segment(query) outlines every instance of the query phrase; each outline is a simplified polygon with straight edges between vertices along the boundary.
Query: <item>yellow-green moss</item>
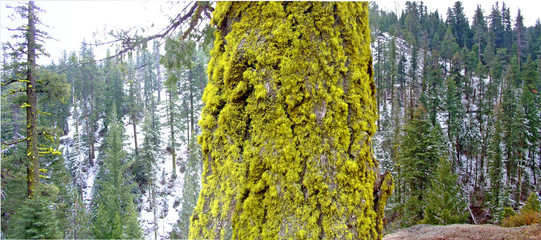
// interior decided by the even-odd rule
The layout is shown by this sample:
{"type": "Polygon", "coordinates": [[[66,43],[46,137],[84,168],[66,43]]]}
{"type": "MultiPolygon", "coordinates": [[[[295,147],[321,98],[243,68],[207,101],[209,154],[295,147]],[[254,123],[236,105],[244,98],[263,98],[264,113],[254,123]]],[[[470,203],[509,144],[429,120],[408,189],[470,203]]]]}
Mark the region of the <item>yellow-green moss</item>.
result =
{"type": "MultiPolygon", "coordinates": [[[[203,130],[199,140],[202,146],[204,166],[202,178],[203,184],[197,207],[192,218],[190,238],[225,238],[230,230],[234,239],[380,239],[383,209],[388,193],[375,200],[374,186],[379,169],[371,151],[371,137],[375,132],[376,108],[374,83],[371,74],[370,34],[368,24],[368,3],[356,2],[218,2],[212,22],[217,26],[216,38],[208,71],[210,78],[203,97],[205,103],[200,124],[203,130]]],[[[385,194],[391,186],[385,185],[385,194]]]]}

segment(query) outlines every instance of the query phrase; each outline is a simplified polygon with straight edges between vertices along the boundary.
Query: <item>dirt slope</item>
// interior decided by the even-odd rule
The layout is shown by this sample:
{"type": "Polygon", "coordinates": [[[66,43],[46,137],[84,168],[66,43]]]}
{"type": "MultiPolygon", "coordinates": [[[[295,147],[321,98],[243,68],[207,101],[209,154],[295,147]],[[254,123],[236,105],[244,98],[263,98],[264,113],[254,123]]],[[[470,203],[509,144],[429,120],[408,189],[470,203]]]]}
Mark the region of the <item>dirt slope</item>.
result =
{"type": "Polygon", "coordinates": [[[383,240],[400,240],[404,239],[427,240],[498,240],[502,239],[509,240],[541,240],[541,224],[527,226],[514,228],[506,228],[493,225],[479,225],[455,224],[453,225],[442,226],[430,225],[418,225],[403,229],[398,230],[383,237],[383,240]]]}

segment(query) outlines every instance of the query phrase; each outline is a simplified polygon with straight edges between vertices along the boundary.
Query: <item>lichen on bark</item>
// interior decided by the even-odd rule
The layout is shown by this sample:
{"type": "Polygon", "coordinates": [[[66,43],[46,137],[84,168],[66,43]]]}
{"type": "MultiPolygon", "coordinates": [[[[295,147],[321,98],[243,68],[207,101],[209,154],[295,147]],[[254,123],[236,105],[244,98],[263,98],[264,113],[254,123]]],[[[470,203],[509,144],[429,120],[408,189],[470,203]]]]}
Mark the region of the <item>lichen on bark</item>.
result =
{"type": "Polygon", "coordinates": [[[376,131],[376,110],[375,89],[372,72],[367,2],[218,2],[212,21],[216,26],[215,41],[208,67],[209,79],[203,98],[205,104],[200,122],[202,133],[199,138],[203,153],[202,189],[191,222],[190,238],[226,238],[230,232],[233,239],[381,239],[383,208],[392,187],[390,176],[379,175],[378,165],[372,154],[371,137],[376,131]]]}

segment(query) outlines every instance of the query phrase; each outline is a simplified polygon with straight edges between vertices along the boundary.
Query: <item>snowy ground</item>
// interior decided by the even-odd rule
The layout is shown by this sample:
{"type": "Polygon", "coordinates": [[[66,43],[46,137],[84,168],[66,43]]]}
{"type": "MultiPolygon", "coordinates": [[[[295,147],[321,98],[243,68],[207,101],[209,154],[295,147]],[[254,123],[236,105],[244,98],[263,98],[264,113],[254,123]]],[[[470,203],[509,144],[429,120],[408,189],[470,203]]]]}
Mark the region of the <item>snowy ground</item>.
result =
{"type": "MultiPolygon", "coordinates": [[[[180,205],[182,194],[184,174],[179,171],[180,159],[186,158],[186,147],[182,146],[178,149],[176,178],[172,178],[173,172],[171,155],[165,150],[168,145],[169,128],[162,127],[160,138],[162,141],[159,147],[156,164],[153,168],[154,177],[155,199],[155,204],[152,204],[151,191],[146,191],[141,198],[139,218],[140,224],[146,239],[164,239],[169,238],[169,234],[179,218],[180,205]]],[[[95,151],[96,158],[94,166],[88,166],[88,146],[85,147],[81,136],[85,124],[79,123],[78,136],[72,108],[72,115],[68,119],[69,132],[61,138],[61,148],[65,157],[68,168],[73,174],[75,183],[81,187],[82,199],[89,209],[92,202],[92,192],[94,187],[95,179],[99,171],[100,164],[98,162],[101,146],[104,142],[103,136],[98,136],[104,126],[104,120],[102,117],[97,123],[95,151]]],[[[128,119],[126,116],[123,120],[127,136],[124,147],[128,153],[133,153],[135,148],[135,144],[133,140],[133,125],[129,123],[128,119]]],[[[137,128],[137,139],[140,148],[144,138],[142,132],[142,118],[137,128]]],[[[159,104],[158,109],[161,122],[165,122],[165,109],[164,102],[159,104]]],[[[164,91],[161,96],[166,96],[164,91]]]]}
{"type": "Polygon", "coordinates": [[[93,166],[88,166],[88,146],[84,146],[82,138],[83,126],[84,128],[83,122],[79,123],[78,130],[73,115],[73,109],[71,116],[67,119],[69,131],[67,135],[61,137],[61,143],[60,147],[62,150],[64,158],[65,156],[66,165],[72,172],[72,176],[75,176],[75,183],[81,187],[82,194],[82,198],[87,207],[90,206],[92,199],[92,195],[95,178],[99,171],[99,165],[97,162],[100,153],[98,150],[104,142],[104,138],[98,134],[104,128],[104,119],[99,119],[97,123],[97,130],[95,134],[96,141],[95,146],[95,162],[93,166]]]}
{"type": "MultiPolygon", "coordinates": [[[[153,169],[155,180],[154,184],[155,190],[155,203],[156,207],[152,209],[151,191],[147,191],[143,196],[141,200],[140,213],[139,220],[144,233],[145,239],[164,239],[169,238],[169,234],[179,218],[180,204],[183,186],[184,174],[179,171],[179,159],[186,158],[186,150],[185,146],[181,146],[177,151],[177,161],[176,178],[172,178],[173,169],[171,155],[165,150],[168,144],[167,140],[170,133],[169,128],[162,127],[160,133],[160,138],[162,141],[159,147],[159,152],[156,160],[156,164],[153,169]]],[[[126,135],[128,135],[127,148],[128,152],[134,151],[133,134],[133,126],[126,126],[126,135]]],[[[165,101],[162,101],[158,106],[158,116],[160,116],[160,123],[166,122],[165,101]]],[[[142,127],[137,125],[138,136],[137,137],[139,146],[143,142],[142,127]]],[[[160,95],[165,96],[165,91],[160,95]]]]}

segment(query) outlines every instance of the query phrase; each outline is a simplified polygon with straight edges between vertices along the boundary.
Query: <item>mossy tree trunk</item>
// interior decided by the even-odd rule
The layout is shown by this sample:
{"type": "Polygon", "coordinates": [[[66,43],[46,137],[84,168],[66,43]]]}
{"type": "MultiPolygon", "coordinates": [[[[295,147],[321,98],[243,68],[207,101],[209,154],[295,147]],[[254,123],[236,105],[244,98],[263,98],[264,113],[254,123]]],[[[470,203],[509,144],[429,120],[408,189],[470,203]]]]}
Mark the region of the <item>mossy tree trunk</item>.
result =
{"type": "Polygon", "coordinates": [[[208,66],[209,81],[203,97],[205,104],[201,119],[202,134],[199,139],[203,152],[202,190],[191,223],[190,238],[225,238],[230,236],[235,239],[302,238],[319,239],[380,239],[382,230],[383,208],[392,189],[391,175],[379,175],[378,164],[372,155],[371,137],[376,131],[377,110],[372,72],[368,18],[368,3],[352,2],[335,3],[293,2],[218,2],[212,21],[217,27],[212,58],[208,66]]]}

